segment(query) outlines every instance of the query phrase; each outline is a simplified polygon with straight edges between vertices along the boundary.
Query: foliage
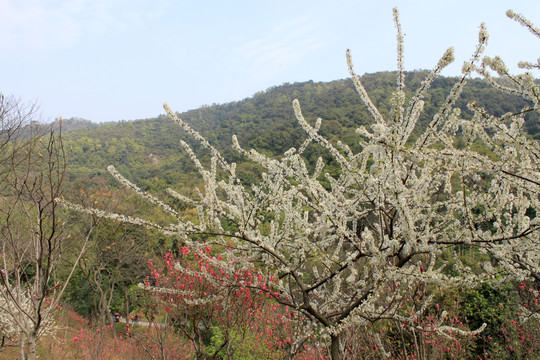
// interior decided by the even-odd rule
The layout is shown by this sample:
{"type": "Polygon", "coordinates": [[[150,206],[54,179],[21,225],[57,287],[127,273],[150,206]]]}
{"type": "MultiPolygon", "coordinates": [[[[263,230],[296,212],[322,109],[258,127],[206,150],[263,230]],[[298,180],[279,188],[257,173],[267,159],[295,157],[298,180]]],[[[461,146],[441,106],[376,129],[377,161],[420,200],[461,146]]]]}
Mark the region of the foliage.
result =
{"type": "MultiPolygon", "coordinates": [[[[94,229],[74,275],[74,279],[67,289],[67,300],[80,313],[88,317],[101,326],[114,323],[111,313],[119,312],[129,319],[129,313],[138,310],[145,301],[135,286],[147,275],[147,259],[163,253],[165,248],[171,248],[172,244],[163,241],[163,236],[156,236],[155,232],[135,226],[111,221],[103,221],[94,229]]],[[[101,187],[92,193],[83,192],[77,195],[88,200],[91,204],[127,212],[131,211],[138,206],[137,201],[130,201],[123,191],[101,187]]]]}
{"type": "Polygon", "coordinates": [[[483,284],[479,287],[468,291],[463,303],[463,308],[470,323],[486,322],[488,325],[485,331],[476,338],[477,347],[474,356],[482,359],[505,358],[529,358],[538,353],[538,339],[540,335],[540,319],[538,315],[540,308],[539,303],[540,293],[535,285],[523,280],[519,285],[510,283],[497,286],[489,284],[483,284]]]}
{"type": "Polygon", "coordinates": [[[495,288],[486,283],[474,289],[469,290],[463,302],[463,308],[470,324],[473,326],[484,323],[487,324],[486,330],[479,336],[483,339],[488,338],[493,341],[488,342],[480,340],[479,343],[480,344],[479,353],[483,353],[484,344],[494,342],[500,342],[502,336],[500,329],[505,320],[510,317],[516,312],[517,308],[507,308],[513,305],[509,298],[512,293],[512,283],[502,288],[495,288]]]}

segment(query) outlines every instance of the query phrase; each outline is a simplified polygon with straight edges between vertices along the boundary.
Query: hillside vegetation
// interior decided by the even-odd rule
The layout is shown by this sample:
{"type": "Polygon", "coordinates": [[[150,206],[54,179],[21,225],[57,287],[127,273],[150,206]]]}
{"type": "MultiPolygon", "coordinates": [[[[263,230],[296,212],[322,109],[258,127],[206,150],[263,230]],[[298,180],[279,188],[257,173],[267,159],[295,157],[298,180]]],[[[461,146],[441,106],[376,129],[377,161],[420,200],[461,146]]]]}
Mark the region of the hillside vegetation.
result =
{"type": "MultiPolygon", "coordinates": [[[[316,82],[288,83],[268,89],[244,100],[223,104],[207,106],[177,114],[198,131],[229,160],[239,162],[239,176],[249,183],[258,175],[252,164],[245,162],[232,148],[232,135],[237,135],[240,143],[246,149],[253,148],[264,154],[277,155],[300,143],[305,137],[305,133],[295,119],[291,100],[298,99],[308,120],[313,122],[318,117],[323,119],[321,134],[331,139],[339,139],[357,150],[355,130],[359,125],[370,125],[371,118],[354,88],[351,79],[326,82],[316,82]]],[[[193,176],[195,169],[179,145],[179,140],[185,140],[196,150],[200,147],[172,121],[164,116],[148,119],[98,124],[79,119],[63,120],[66,145],[69,151],[71,181],[81,177],[102,182],[108,165],[115,165],[120,172],[145,189],[161,190],[170,186],[188,189],[194,186],[198,179],[193,176]]],[[[474,102],[496,116],[515,111],[528,104],[524,99],[499,92],[483,80],[474,79],[469,81],[456,105],[466,118],[472,114],[467,108],[467,102],[474,102]]],[[[389,110],[390,99],[395,88],[395,72],[383,72],[363,75],[362,81],[371,98],[384,117],[389,110]]],[[[419,133],[443,102],[457,78],[440,77],[434,81],[425,101],[426,105],[415,132],[419,133]]],[[[406,73],[406,95],[410,98],[426,74],[424,70],[406,73]]],[[[540,121],[537,112],[526,116],[525,128],[532,138],[540,139],[540,121]]],[[[306,157],[319,152],[308,148],[306,157]]]]}

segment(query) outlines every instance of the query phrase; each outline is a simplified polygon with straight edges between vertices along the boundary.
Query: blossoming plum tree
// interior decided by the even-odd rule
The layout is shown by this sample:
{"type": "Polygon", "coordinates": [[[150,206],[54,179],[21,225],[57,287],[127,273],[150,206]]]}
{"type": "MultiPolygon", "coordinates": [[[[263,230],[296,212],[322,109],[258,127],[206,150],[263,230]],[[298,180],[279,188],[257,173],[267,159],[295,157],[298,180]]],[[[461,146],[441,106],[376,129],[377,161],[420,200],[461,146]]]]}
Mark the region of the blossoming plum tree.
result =
{"type": "MultiPolygon", "coordinates": [[[[415,320],[429,308],[433,290],[462,286],[473,286],[488,279],[503,275],[521,279],[539,274],[540,185],[539,144],[526,136],[522,129],[526,112],[539,111],[539,89],[529,73],[513,77],[506,73],[500,59],[480,59],[488,39],[487,29],[481,25],[477,47],[470,60],[463,65],[461,76],[427,126],[420,130],[418,123],[430,85],[444,67],[453,61],[453,48],[448,49],[411,98],[406,98],[403,59],[403,38],[397,11],[393,10],[397,32],[397,85],[391,100],[391,110],[385,117],[370,99],[353,67],[351,54],[347,50],[347,62],[355,87],[373,119],[371,127],[356,130],[361,151],[355,152],[342,142],[334,143],[320,134],[321,119],[311,122],[305,119],[298,100],[293,101],[294,114],[308,137],[298,148],[291,148],[278,158],[271,158],[253,150],[244,150],[234,136],[233,143],[236,150],[265,169],[260,182],[247,187],[237,176],[234,163],[230,163],[194,129],[183,121],[165,104],[167,114],[211,153],[211,163],[205,166],[186,142],[180,142],[201,174],[205,186],[196,198],[189,198],[172,190],[167,192],[177,200],[197,210],[198,221],[183,218],[171,206],[138,188],[109,166],[110,173],[122,183],[175,218],[170,225],[161,225],[148,220],[65,204],[75,209],[118,220],[155,228],[166,234],[180,238],[186,246],[197,250],[206,245],[197,240],[197,235],[204,235],[207,242],[222,248],[224,261],[206,259],[231,273],[256,263],[266,278],[275,277],[277,282],[268,282],[267,290],[280,303],[302,314],[304,330],[292,343],[289,354],[291,358],[312,335],[327,342],[331,359],[339,359],[344,350],[340,344],[340,334],[352,326],[388,321],[447,336],[474,335],[483,329],[456,328],[448,323],[443,312],[425,328],[415,320]],[[532,104],[521,112],[496,117],[471,103],[472,116],[463,115],[455,105],[471,73],[476,70],[500,89],[525,97],[532,104]],[[326,164],[321,156],[313,168],[303,156],[304,150],[317,142],[340,168],[334,177],[325,172],[326,164]],[[461,249],[485,254],[482,266],[467,266],[457,253],[461,249]],[[489,76],[489,67],[508,77],[515,83],[505,89],[489,76]],[[420,286],[427,292],[414,307],[405,309],[406,298],[420,286]],[[489,150],[488,154],[476,151],[478,143],[489,150]],[[454,254],[449,264],[441,254],[454,254]]],[[[524,17],[510,13],[522,23],[524,17]]]]}
{"type": "MultiPolygon", "coordinates": [[[[517,75],[512,75],[500,57],[490,58],[485,56],[480,66],[474,69],[496,88],[506,93],[522,97],[530,102],[530,106],[526,107],[515,113],[508,113],[500,117],[491,116],[486,110],[470,104],[470,108],[474,111],[474,119],[479,125],[487,128],[491,137],[484,136],[484,142],[496,151],[499,160],[501,177],[514,178],[516,185],[516,192],[504,192],[506,205],[490,211],[495,213],[491,218],[493,224],[504,241],[491,244],[486,248],[498,261],[500,266],[513,273],[517,272],[522,273],[520,277],[529,276],[540,284],[540,254],[538,250],[538,234],[532,234],[539,229],[538,196],[540,185],[539,177],[540,161],[540,147],[538,142],[528,141],[522,130],[525,115],[530,112],[538,112],[540,108],[540,88],[530,71],[517,75]],[[514,222],[514,233],[510,233],[512,228],[506,228],[506,233],[500,223],[508,219],[514,222]],[[496,72],[500,78],[493,78],[490,73],[490,69],[496,72]],[[529,203],[529,196],[533,202],[529,203]]],[[[524,26],[540,39],[540,29],[534,27],[532,23],[521,15],[509,10],[506,15],[524,26]]],[[[524,61],[519,63],[519,67],[528,70],[540,70],[540,57],[536,64],[524,61]]],[[[495,188],[503,184],[494,178],[491,185],[495,188]]],[[[502,198],[496,198],[500,202],[502,198]]]]}

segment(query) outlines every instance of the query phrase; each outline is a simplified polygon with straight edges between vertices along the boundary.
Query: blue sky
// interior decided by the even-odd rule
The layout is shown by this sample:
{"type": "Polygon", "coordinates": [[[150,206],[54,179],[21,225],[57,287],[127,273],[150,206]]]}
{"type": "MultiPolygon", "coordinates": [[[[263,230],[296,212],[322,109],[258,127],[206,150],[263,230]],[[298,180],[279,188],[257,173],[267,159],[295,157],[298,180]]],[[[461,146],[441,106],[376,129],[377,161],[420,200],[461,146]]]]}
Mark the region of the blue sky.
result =
{"type": "Polygon", "coordinates": [[[299,81],[328,81],[348,77],[344,54],[347,48],[351,49],[358,74],[395,69],[395,31],[392,20],[392,7],[398,7],[405,36],[405,65],[408,70],[432,68],[448,46],[455,46],[456,62],[444,74],[455,76],[474,49],[480,23],[485,22],[490,34],[487,55],[502,55],[511,69],[520,60],[535,61],[540,54],[540,40],[506,17],[504,12],[509,8],[525,15],[540,27],[540,0],[497,1],[453,0],[366,1],[318,0],[241,0],[0,0],[0,92],[15,95],[25,102],[38,102],[43,119],[48,122],[58,116],[84,118],[99,122],[148,118],[164,113],[162,103],[166,101],[178,112],[209,104],[240,100],[272,86],[299,81]]]}

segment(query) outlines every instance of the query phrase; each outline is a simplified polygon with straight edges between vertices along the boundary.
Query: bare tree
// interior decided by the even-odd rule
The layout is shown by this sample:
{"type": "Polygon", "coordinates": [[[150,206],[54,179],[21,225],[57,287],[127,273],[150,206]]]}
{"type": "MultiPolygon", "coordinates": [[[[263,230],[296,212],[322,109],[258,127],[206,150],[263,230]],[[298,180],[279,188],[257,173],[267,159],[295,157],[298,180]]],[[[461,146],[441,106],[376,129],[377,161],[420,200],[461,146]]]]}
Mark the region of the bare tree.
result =
{"type": "Polygon", "coordinates": [[[27,149],[35,146],[37,138],[43,134],[43,127],[37,126],[32,126],[38,109],[35,104],[23,104],[17,99],[12,96],[6,96],[0,92],[0,177],[2,189],[9,184],[6,177],[10,172],[12,168],[25,159],[24,155],[18,156],[23,153],[23,149],[27,149]]]}
{"type": "MultiPolygon", "coordinates": [[[[397,86],[391,100],[391,112],[385,117],[372,102],[353,68],[351,56],[347,51],[347,62],[356,89],[374,119],[371,128],[360,127],[357,131],[361,151],[355,153],[346,144],[331,141],[320,134],[321,119],[311,123],[305,119],[297,100],[293,101],[294,114],[308,137],[298,148],[292,148],[278,158],[270,158],[254,150],[245,151],[233,137],[234,149],[264,168],[261,182],[247,187],[237,176],[235,163],[230,163],[197,132],[165,105],[167,114],[211,153],[211,163],[205,167],[187,143],[181,142],[201,174],[205,186],[197,198],[189,198],[169,189],[169,195],[198,211],[198,221],[187,220],[166,203],[143,191],[123,177],[112,166],[108,169],[118,181],[175,218],[173,223],[162,225],[142,218],[116,214],[66,203],[68,207],[99,216],[155,228],[167,235],[179,237],[188,246],[204,254],[203,246],[215,244],[222,252],[223,261],[205,259],[226,271],[259,264],[265,287],[247,284],[267,293],[282,304],[301,314],[305,328],[290,348],[290,358],[313,336],[326,342],[332,359],[342,358],[344,350],[339,337],[349,328],[385,321],[419,331],[436,332],[444,336],[474,335],[483,329],[457,328],[449,325],[444,311],[427,326],[418,321],[430,306],[435,289],[474,286],[493,277],[522,279],[538,273],[540,215],[540,195],[539,143],[529,139],[522,130],[524,112],[538,110],[537,100],[529,110],[500,117],[486,116],[482,109],[475,109],[473,117],[465,117],[455,105],[472,71],[476,69],[488,39],[487,29],[481,25],[477,49],[462,69],[462,74],[428,125],[422,130],[417,125],[430,85],[444,67],[453,61],[453,48],[448,49],[434,69],[430,72],[407,104],[403,63],[403,38],[397,12],[393,10],[397,32],[397,86]],[[325,173],[326,164],[321,156],[312,172],[303,153],[314,142],[321,145],[341,170],[335,177],[325,173]],[[464,264],[459,255],[463,249],[475,254],[488,254],[484,263],[473,267],[464,264]],[[477,144],[485,146],[490,153],[480,153],[477,144]],[[442,254],[451,254],[452,262],[447,262],[442,254]],[[196,241],[203,234],[208,244],[196,241]]],[[[524,87],[512,90],[524,97],[529,90],[538,98],[538,88],[527,79],[524,87]]]]}
{"type": "MultiPolygon", "coordinates": [[[[63,253],[63,248],[75,238],[66,229],[65,223],[61,219],[62,208],[54,200],[62,196],[62,183],[66,168],[66,160],[62,142],[61,129],[57,130],[40,125],[26,122],[34,115],[13,102],[5,102],[2,96],[2,136],[3,136],[2,189],[0,201],[0,322],[4,335],[17,337],[19,341],[21,359],[35,359],[38,339],[44,334],[53,332],[54,326],[54,317],[58,310],[61,297],[73,272],[74,266],[68,272],[67,279],[59,279],[57,272],[63,253]]],[[[77,263],[90,233],[89,230],[80,253],[73,262],[77,263]]]]}

